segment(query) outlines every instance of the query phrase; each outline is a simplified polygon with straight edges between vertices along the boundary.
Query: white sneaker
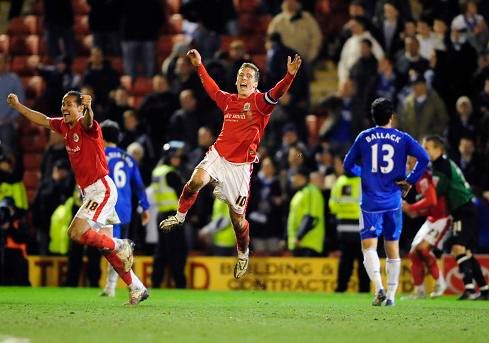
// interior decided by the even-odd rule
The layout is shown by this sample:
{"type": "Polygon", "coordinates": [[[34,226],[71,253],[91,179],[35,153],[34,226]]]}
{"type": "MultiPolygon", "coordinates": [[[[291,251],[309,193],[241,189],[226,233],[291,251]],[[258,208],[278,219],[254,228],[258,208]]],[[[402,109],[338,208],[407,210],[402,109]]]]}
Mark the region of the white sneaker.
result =
{"type": "Polygon", "coordinates": [[[437,282],[435,286],[435,287],[434,291],[430,293],[430,297],[433,298],[442,297],[447,287],[446,283],[444,282],[437,282]]]}
{"type": "Polygon", "coordinates": [[[167,232],[171,231],[175,226],[182,225],[184,221],[180,221],[177,217],[176,215],[172,215],[160,222],[159,226],[162,231],[167,232]]]}
{"type": "Polygon", "coordinates": [[[243,258],[238,258],[236,265],[235,263],[234,273],[234,277],[237,279],[238,279],[243,276],[246,272],[248,267],[249,257],[244,258],[242,257],[243,258]]]}
{"type": "Polygon", "coordinates": [[[129,272],[131,269],[134,262],[134,257],[133,252],[134,244],[131,240],[127,239],[123,239],[121,247],[117,250],[117,255],[121,260],[123,264],[124,270],[125,272],[129,272]]]}
{"type": "Polygon", "coordinates": [[[127,304],[128,305],[136,305],[143,301],[144,301],[149,298],[149,294],[146,288],[139,288],[141,289],[130,290],[129,293],[129,300],[127,304]]]}

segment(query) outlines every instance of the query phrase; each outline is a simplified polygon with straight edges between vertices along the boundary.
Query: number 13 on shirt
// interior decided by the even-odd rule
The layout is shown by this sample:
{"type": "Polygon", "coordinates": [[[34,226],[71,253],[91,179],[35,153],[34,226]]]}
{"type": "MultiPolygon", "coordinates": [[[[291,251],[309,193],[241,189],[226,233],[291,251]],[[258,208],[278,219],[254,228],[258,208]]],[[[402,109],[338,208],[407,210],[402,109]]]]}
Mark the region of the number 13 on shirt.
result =
{"type": "Polygon", "coordinates": [[[393,159],[394,155],[394,147],[389,144],[382,144],[379,152],[379,144],[375,144],[371,146],[371,160],[372,164],[371,173],[377,173],[380,166],[380,172],[384,174],[390,173],[394,167],[394,163],[393,159]],[[379,167],[379,154],[381,155],[382,161],[379,167]]]}

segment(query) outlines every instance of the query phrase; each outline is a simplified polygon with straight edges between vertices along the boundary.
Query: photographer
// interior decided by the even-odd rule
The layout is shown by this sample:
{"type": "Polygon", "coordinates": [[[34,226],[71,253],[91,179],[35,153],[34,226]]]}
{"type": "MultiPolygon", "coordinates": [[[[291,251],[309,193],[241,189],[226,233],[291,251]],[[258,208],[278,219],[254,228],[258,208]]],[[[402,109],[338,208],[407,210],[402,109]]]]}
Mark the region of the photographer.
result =
{"type": "Polygon", "coordinates": [[[0,285],[30,286],[28,274],[28,262],[26,258],[26,242],[28,238],[28,230],[24,220],[25,211],[17,208],[12,197],[5,197],[0,203],[0,285]]]}

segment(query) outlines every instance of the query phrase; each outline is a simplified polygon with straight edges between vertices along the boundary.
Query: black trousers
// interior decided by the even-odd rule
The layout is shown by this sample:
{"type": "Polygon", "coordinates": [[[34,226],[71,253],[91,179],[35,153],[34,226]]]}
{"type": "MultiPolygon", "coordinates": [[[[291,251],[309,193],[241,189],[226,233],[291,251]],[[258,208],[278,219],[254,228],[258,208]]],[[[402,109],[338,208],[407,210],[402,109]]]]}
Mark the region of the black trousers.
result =
{"type": "MultiPolygon", "coordinates": [[[[153,262],[153,269],[151,277],[153,288],[159,288],[164,278],[165,269],[167,265],[170,267],[172,279],[173,279],[176,288],[186,288],[186,278],[184,272],[188,251],[187,245],[183,228],[181,227],[177,227],[167,233],[160,231],[158,233],[158,243],[156,247],[153,262]]],[[[157,222],[159,223],[168,217],[170,213],[160,213],[158,215],[157,222]]]]}
{"type": "Polygon", "coordinates": [[[70,251],[68,255],[68,268],[66,280],[63,286],[70,287],[78,287],[83,268],[83,258],[86,252],[88,259],[85,272],[88,280],[88,287],[99,287],[99,281],[101,276],[100,261],[101,257],[100,252],[97,248],[87,246],[71,241],[70,251]]]}
{"type": "Polygon", "coordinates": [[[294,257],[320,257],[321,255],[317,252],[311,249],[307,248],[297,248],[292,251],[294,257]]]}
{"type": "Polygon", "coordinates": [[[20,249],[4,248],[0,247],[2,258],[0,262],[0,285],[17,286],[30,286],[29,275],[28,262],[20,249]]]}
{"type": "Polygon", "coordinates": [[[353,232],[338,232],[338,238],[341,255],[339,262],[336,292],[345,292],[348,287],[348,283],[352,274],[355,260],[358,262],[358,272],[359,292],[363,292],[368,293],[370,290],[370,281],[367,273],[363,265],[363,257],[359,233],[353,232]]]}

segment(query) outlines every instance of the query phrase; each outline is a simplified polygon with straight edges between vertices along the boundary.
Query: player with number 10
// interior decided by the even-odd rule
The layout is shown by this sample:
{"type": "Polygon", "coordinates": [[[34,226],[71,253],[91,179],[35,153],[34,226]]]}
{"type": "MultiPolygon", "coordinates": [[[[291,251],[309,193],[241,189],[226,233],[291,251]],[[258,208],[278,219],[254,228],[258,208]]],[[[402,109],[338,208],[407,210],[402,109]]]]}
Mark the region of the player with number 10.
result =
{"type": "Polygon", "coordinates": [[[180,197],[176,215],[168,217],[160,223],[160,228],[165,231],[169,231],[174,227],[183,223],[187,212],[196,200],[199,190],[211,181],[215,186],[214,192],[217,197],[228,203],[232,224],[236,234],[237,242],[238,261],[234,269],[234,277],[239,278],[244,275],[248,267],[249,251],[249,224],[245,217],[245,212],[248,199],[252,164],[258,161],[258,147],[271,113],[278,100],[289,88],[301,64],[301,59],[298,54],[292,59],[289,55],[287,63],[287,74],[272,89],[265,93],[257,91],[259,76],[259,69],[253,63],[244,63],[238,71],[236,82],[237,94],[232,94],[222,91],[215,82],[208,74],[202,62],[201,57],[197,50],[192,49],[187,54],[192,64],[196,67],[206,92],[222,111],[224,116],[224,122],[220,133],[214,145],[210,148],[205,157],[195,169],[189,181],[185,186],[180,197]]]}
{"type": "Polygon", "coordinates": [[[429,158],[422,146],[407,133],[392,128],[393,106],[391,102],[384,98],[378,98],[371,104],[371,113],[376,126],[360,133],[353,144],[345,158],[344,163],[345,172],[352,174],[360,175],[362,182],[362,192],[360,224],[360,233],[364,258],[364,265],[369,276],[375,287],[376,295],[372,304],[377,307],[385,303],[386,307],[394,305],[394,299],[398,284],[400,271],[399,240],[402,228],[402,199],[423,174],[429,162],[429,158]],[[382,284],[379,258],[377,252],[377,240],[383,234],[386,256],[387,294],[382,284]],[[413,156],[418,160],[412,171],[406,177],[406,162],[408,156],[413,156]]]}

